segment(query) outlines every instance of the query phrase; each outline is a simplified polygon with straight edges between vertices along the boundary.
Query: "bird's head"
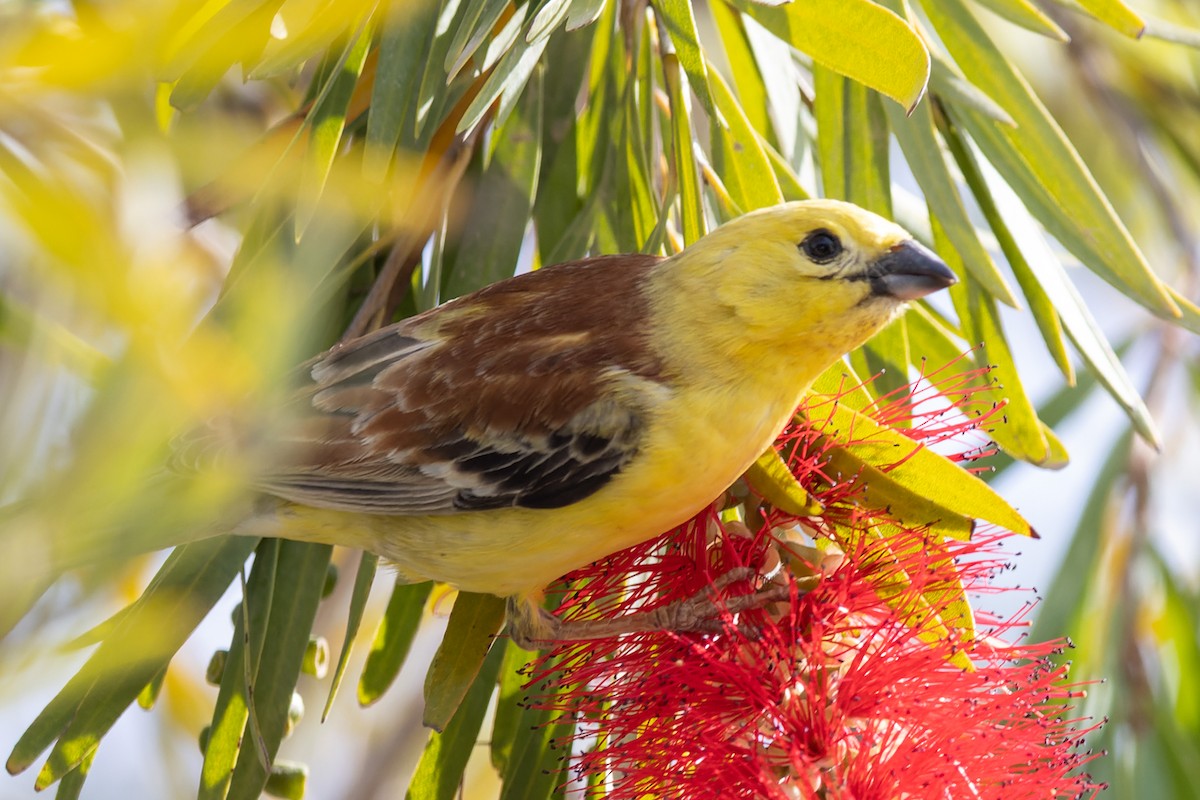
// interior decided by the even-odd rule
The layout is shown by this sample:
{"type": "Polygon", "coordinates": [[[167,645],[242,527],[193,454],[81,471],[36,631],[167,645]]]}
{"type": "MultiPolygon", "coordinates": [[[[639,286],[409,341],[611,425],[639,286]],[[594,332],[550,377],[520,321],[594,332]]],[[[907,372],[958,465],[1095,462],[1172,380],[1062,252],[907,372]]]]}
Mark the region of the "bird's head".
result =
{"type": "Polygon", "coordinates": [[[677,262],[694,261],[694,269],[713,292],[712,301],[719,307],[731,312],[727,321],[740,328],[739,336],[794,347],[796,339],[832,352],[834,358],[864,343],[893,317],[905,303],[952,285],[957,279],[944,263],[900,226],[850,203],[830,200],[812,200],[786,203],[747,214],[715,230],[677,257],[677,262]]]}

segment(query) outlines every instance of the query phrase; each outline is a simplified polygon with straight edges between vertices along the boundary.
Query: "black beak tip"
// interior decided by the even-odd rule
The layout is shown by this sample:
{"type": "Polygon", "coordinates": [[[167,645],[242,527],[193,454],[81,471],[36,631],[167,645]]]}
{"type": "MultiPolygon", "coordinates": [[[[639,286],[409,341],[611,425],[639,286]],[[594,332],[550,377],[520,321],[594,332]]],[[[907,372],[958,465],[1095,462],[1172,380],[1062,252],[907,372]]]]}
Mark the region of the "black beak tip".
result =
{"type": "Polygon", "coordinates": [[[871,285],[874,293],[893,297],[900,300],[914,300],[953,285],[958,279],[945,263],[932,251],[915,241],[907,240],[894,246],[875,262],[871,271],[871,285]]]}

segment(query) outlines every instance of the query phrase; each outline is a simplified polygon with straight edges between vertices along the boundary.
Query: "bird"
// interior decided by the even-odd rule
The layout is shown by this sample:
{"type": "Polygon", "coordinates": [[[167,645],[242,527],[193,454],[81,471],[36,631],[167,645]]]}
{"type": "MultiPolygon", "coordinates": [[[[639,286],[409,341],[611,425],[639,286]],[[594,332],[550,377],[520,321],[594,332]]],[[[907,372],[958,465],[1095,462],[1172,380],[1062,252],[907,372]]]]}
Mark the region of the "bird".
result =
{"type": "Polygon", "coordinates": [[[756,210],[725,223],[671,257],[637,254],[592,256],[511,277],[363,336],[342,342],[305,363],[275,432],[273,462],[257,476],[255,488],[267,499],[232,532],[354,547],[375,553],[391,565],[400,581],[440,581],[462,590],[507,597],[508,633],[525,649],[571,636],[564,623],[542,608],[543,589],[565,573],[678,526],[720,496],[772,445],[816,377],[887,324],[907,303],[956,283],[954,272],[899,225],[846,201],[806,199],[756,210]]]}

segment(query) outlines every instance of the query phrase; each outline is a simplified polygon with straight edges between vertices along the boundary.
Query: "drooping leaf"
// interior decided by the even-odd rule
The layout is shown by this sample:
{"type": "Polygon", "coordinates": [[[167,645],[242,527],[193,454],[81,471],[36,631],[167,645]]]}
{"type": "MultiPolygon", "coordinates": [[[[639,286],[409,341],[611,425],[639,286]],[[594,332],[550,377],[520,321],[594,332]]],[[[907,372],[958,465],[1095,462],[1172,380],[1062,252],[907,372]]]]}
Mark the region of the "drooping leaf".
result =
{"type": "Polygon", "coordinates": [[[331,682],[327,699],[321,717],[322,723],[328,718],[335,698],[340,687],[359,628],[379,563],[379,557],[373,554],[364,552],[361,557],[351,595],[344,640],[331,682]]]}
{"type": "Polygon", "coordinates": [[[358,684],[357,698],[360,705],[367,706],[377,701],[390,686],[399,672],[406,658],[418,628],[426,601],[432,589],[432,583],[425,582],[416,584],[396,583],[385,611],[379,623],[358,684]]]}
{"type": "Polygon", "coordinates": [[[445,635],[426,676],[423,724],[437,731],[445,731],[480,670],[497,634],[504,624],[505,606],[504,599],[491,595],[460,592],[456,599],[445,635]]]}

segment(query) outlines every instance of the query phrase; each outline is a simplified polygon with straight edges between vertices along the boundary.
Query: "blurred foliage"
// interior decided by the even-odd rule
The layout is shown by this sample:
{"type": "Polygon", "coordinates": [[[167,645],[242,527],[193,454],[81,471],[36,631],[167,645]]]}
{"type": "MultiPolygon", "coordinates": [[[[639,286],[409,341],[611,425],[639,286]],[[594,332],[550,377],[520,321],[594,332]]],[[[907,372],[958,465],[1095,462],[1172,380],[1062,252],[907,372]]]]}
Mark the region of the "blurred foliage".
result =
{"type": "MultiPolygon", "coordinates": [[[[1122,408],[1130,433],[1115,441],[1038,624],[1038,636],[1074,635],[1077,678],[1107,677],[1084,711],[1111,719],[1098,738],[1113,754],[1096,765],[1115,797],[1191,797],[1200,779],[1200,709],[1190,677],[1200,669],[1196,556],[1179,557],[1179,509],[1194,501],[1196,354],[1198,260],[1196,206],[1200,189],[1200,14],[1188,0],[1081,0],[1066,7],[1039,0],[809,0],[774,6],[742,0],[630,0],[214,0],[204,1],[0,3],[0,384],[7,388],[0,416],[0,537],[0,660],[14,665],[126,602],[145,565],[129,556],[182,541],[134,603],[75,643],[102,642],[16,745],[7,766],[22,771],[51,751],[35,782],[77,796],[102,738],[130,703],[152,704],[175,653],[231,584],[242,594],[199,769],[201,797],[298,796],[310,776],[301,765],[276,761],[331,560],[329,549],[290,542],[204,539],[240,516],[260,452],[185,480],[163,473],[172,437],[211,417],[230,416],[249,428],[270,426],[290,368],[323,347],[524,269],[597,252],[674,252],[729,217],[790,198],[838,196],[894,217],[941,253],[964,278],[948,305],[921,304],[848,360],[860,376],[888,369],[880,388],[971,347],[974,365],[997,365],[988,393],[1006,412],[992,434],[1006,456],[1053,468],[1067,457],[1052,429],[1099,391],[1122,408]],[[1040,408],[1024,387],[1008,306],[1029,312],[1067,388],[1040,408]],[[1097,323],[1113,312],[1089,305],[1076,287],[1089,271],[1143,311],[1125,337],[1146,383],[1140,393],[1097,323]]],[[[409,795],[451,798],[465,774],[495,769],[505,797],[559,796],[565,774],[546,722],[520,706],[520,650],[486,646],[500,622],[496,604],[466,596],[454,609],[429,703],[443,732],[429,735],[409,795]],[[478,739],[491,739],[490,764],[479,765],[478,739]]],[[[364,706],[383,696],[412,650],[431,587],[396,586],[384,612],[367,611],[378,560],[366,557],[338,601],[350,609],[325,714],[367,618],[376,625],[356,693],[364,706]]],[[[381,790],[387,755],[374,754],[358,797],[381,790]]]]}

